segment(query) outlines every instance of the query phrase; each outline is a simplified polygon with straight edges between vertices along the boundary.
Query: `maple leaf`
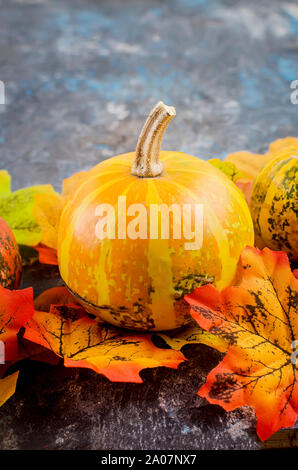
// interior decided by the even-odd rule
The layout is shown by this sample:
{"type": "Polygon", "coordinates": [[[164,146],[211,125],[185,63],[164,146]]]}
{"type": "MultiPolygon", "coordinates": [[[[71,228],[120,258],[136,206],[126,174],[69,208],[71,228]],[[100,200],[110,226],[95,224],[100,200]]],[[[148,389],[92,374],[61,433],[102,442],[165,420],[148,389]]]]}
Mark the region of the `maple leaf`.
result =
{"type": "Polygon", "coordinates": [[[39,194],[35,194],[33,210],[32,212],[41,232],[39,243],[35,248],[39,254],[39,260],[41,263],[57,265],[57,256],[56,251],[57,247],[58,227],[62,211],[67,202],[75,190],[87,175],[87,172],[81,171],[64,180],[62,194],[59,194],[54,191],[39,194]]]}
{"type": "Polygon", "coordinates": [[[241,151],[230,153],[225,159],[225,163],[234,164],[242,178],[253,181],[261,170],[271,159],[276,157],[279,154],[291,154],[292,152],[296,154],[298,147],[298,139],[293,137],[288,137],[276,140],[269,145],[268,153],[262,154],[256,154],[246,151],[241,151]]]}
{"type": "Polygon", "coordinates": [[[33,303],[33,291],[31,287],[23,290],[13,290],[6,289],[0,286],[0,338],[1,344],[4,344],[5,361],[15,360],[18,356],[18,347],[17,334],[22,326],[31,318],[34,312],[33,303]]]}
{"type": "Polygon", "coordinates": [[[162,338],[172,349],[179,350],[184,346],[188,344],[203,344],[218,350],[218,351],[225,352],[227,351],[227,343],[223,340],[217,336],[210,333],[200,328],[196,322],[195,322],[178,332],[177,331],[164,333],[156,333],[156,335],[162,338]]]}
{"type": "Polygon", "coordinates": [[[64,305],[75,304],[80,305],[76,300],[76,299],[69,291],[65,286],[57,286],[52,288],[48,289],[40,294],[34,301],[34,306],[35,310],[47,312],[51,311],[50,310],[52,305],[64,305]]]}
{"type": "MultiPolygon", "coordinates": [[[[18,346],[18,358],[14,363],[24,360],[31,360],[46,363],[52,365],[56,365],[61,362],[61,358],[51,351],[38,344],[32,342],[22,337],[19,337],[18,346]]],[[[13,363],[7,363],[8,369],[13,363]]],[[[1,371],[0,376],[1,378],[1,371]]]]}
{"type": "Polygon", "coordinates": [[[21,334],[18,338],[18,344],[17,355],[14,360],[5,361],[5,364],[0,364],[0,380],[12,366],[24,360],[31,360],[46,363],[52,365],[56,365],[61,362],[61,358],[52,352],[40,345],[24,339],[21,334]]]}
{"type": "Polygon", "coordinates": [[[38,244],[41,240],[42,230],[33,214],[33,210],[35,205],[35,197],[40,194],[56,194],[52,186],[50,185],[42,185],[19,189],[12,193],[10,188],[11,178],[7,171],[1,169],[0,174],[0,215],[7,223],[11,228],[18,244],[33,246],[38,244]]]}
{"type": "Polygon", "coordinates": [[[57,235],[59,222],[64,203],[63,197],[54,192],[49,194],[37,194],[35,197],[35,203],[33,209],[33,214],[38,223],[41,228],[42,232],[41,237],[41,241],[42,245],[49,247],[56,250],[57,246],[57,235]]]}
{"type": "Polygon", "coordinates": [[[65,367],[78,367],[89,368],[104,375],[111,381],[142,383],[139,373],[142,369],[162,366],[176,368],[185,359],[182,353],[169,349],[159,349],[152,343],[150,334],[136,334],[111,327],[102,326],[88,316],[82,307],[74,304],[51,306],[49,312],[36,311],[33,317],[26,326],[24,338],[41,345],[63,358],[65,367]]]}
{"type": "Polygon", "coordinates": [[[14,394],[18,377],[19,371],[16,372],[2,379],[0,379],[0,407],[14,394]]]}
{"type": "Polygon", "coordinates": [[[268,153],[275,155],[288,149],[292,149],[294,148],[298,149],[298,138],[289,136],[284,138],[278,139],[270,144],[268,153]]]}
{"type": "Polygon", "coordinates": [[[184,298],[191,306],[191,314],[202,328],[222,338],[229,346],[228,352],[221,363],[209,373],[206,383],[197,393],[210,402],[221,406],[228,411],[244,405],[253,406],[257,417],[257,433],[263,441],[282,427],[290,427],[295,424],[298,412],[298,372],[295,348],[298,338],[298,282],[292,273],[285,253],[272,251],[266,248],[261,251],[248,246],[242,253],[239,263],[235,285],[218,292],[215,287],[208,285],[199,288],[184,298]]]}
{"type": "Polygon", "coordinates": [[[229,163],[233,163],[241,174],[241,178],[242,177],[253,181],[259,172],[266,164],[272,157],[272,155],[268,153],[266,154],[256,154],[246,151],[235,152],[230,154],[226,157],[225,161],[229,163]]]}
{"type": "Polygon", "coordinates": [[[38,261],[43,264],[56,265],[58,265],[57,252],[56,250],[45,245],[41,243],[34,247],[34,248],[38,253],[38,261]]]}

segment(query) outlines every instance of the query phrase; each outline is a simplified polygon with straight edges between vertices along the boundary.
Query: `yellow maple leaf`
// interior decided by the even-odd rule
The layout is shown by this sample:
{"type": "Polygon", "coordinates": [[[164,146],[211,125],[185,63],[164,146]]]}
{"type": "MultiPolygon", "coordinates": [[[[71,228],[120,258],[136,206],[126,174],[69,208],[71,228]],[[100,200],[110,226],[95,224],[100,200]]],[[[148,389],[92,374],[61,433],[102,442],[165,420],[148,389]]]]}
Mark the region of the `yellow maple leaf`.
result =
{"type": "Polygon", "coordinates": [[[16,372],[2,379],[0,379],[0,406],[1,406],[14,394],[16,387],[19,371],[16,372]]]}
{"type": "Polygon", "coordinates": [[[184,346],[190,344],[203,344],[216,349],[221,352],[227,352],[227,343],[217,336],[210,333],[206,331],[199,327],[197,323],[193,322],[190,326],[184,328],[179,332],[169,332],[165,334],[157,333],[157,335],[163,339],[172,349],[179,350],[184,346]]]}
{"type": "Polygon", "coordinates": [[[182,353],[174,350],[157,348],[152,342],[150,334],[138,334],[111,327],[102,326],[88,316],[82,307],[74,304],[67,305],[51,305],[49,312],[36,311],[33,317],[27,324],[24,338],[41,345],[63,358],[65,367],[78,367],[89,368],[113,381],[142,383],[139,373],[142,369],[162,366],[176,368],[185,359],[182,353]]]}

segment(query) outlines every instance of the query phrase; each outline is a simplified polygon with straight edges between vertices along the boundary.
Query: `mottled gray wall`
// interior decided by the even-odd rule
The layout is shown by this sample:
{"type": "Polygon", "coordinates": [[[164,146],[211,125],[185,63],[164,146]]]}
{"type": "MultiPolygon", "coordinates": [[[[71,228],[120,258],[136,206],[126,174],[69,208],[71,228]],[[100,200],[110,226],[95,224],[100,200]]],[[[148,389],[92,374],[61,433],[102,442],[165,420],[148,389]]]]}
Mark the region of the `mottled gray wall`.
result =
{"type": "Polygon", "coordinates": [[[270,140],[289,135],[298,135],[298,106],[290,103],[290,82],[298,77],[298,1],[258,0],[243,1],[221,0],[19,0],[0,0],[0,78],[6,85],[7,106],[0,105],[0,166],[12,172],[14,188],[35,183],[51,182],[59,189],[63,178],[78,170],[88,168],[105,158],[134,149],[139,132],[146,114],[159,98],[177,107],[177,116],[171,125],[164,140],[164,148],[180,150],[206,159],[215,156],[223,157],[229,152],[241,149],[265,150],[270,140]]]}

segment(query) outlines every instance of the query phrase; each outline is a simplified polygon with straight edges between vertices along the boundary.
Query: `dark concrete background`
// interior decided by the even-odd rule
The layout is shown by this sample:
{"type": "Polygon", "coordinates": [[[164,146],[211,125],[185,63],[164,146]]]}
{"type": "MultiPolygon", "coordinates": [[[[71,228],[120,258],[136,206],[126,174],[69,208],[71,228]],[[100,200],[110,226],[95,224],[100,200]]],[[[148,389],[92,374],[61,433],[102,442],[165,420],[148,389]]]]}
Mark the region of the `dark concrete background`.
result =
{"type": "MultiPolygon", "coordinates": [[[[51,183],[60,190],[62,180],[76,171],[89,168],[101,160],[133,149],[146,114],[159,99],[177,107],[177,114],[165,136],[163,148],[183,151],[204,158],[223,157],[229,152],[244,149],[263,152],[273,139],[298,134],[298,106],[291,103],[291,81],[298,78],[298,1],[258,0],[242,1],[172,0],[0,0],[0,78],[6,86],[6,106],[0,105],[0,166],[12,173],[14,189],[35,183],[51,183]]],[[[248,408],[227,413],[195,396],[208,371],[220,360],[220,354],[204,346],[192,346],[183,352],[191,359],[176,371],[163,369],[143,371],[144,385],[114,384],[90,371],[65,369],[29,362],[23,365],[17,392],[0,410],[0,448],[111,449],[226,449],[260,448],[261,444],[256,435],[254,413],[248,408]]],[[[35,293],[60,280],[55,269],[33,267],[26,271],[23,285],[34,285],[35,293]]],[[[265,446],[297,445],[297,431],[282,431],[265,446]]]]}

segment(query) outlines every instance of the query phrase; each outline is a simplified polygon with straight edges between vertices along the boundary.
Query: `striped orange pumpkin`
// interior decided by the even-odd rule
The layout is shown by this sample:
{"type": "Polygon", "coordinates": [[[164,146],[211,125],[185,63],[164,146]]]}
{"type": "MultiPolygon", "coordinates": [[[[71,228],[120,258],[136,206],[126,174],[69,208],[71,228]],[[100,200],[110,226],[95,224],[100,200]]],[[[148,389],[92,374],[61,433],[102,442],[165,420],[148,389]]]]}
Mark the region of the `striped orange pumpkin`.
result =
{"type": "Polygon", "coordinates": [[[180,152],[160,150],[162,136],[168,123],[176,113],[174,109],[159,102],[150,115],[140,136],[136,152],[117,156],[102,162],[89,171],[69,200],[62,213],[58,234],[58,259],[61,276],[70,290],[86,308],[100,320],[126,328],[144,330],[165,330],[179,327],[189,322],[189,310],[183,296],[205,282],[213,282],[220,290],[232,282],[240,253],[247,244],[253,245],[253,225],[246,201],[234,183],[209,163],[180,152]],[[203,204],[203,243],[201,249],[185,250],[186,238],[174,238],[174,217],[170,218],[169,239],[148,237],[152,204],[172,206],[203,204]],[[123,213],[117,212],[118,196],[126,196],[126,207],[135,209],[136,202],[144,207],[148,216],[148,232],[146,238],[123,238],[126,228],[128,234],[130,222],[140,229],[135,217],[127,216],[127,227],[117,225],[123,223],[123,213]],[[115,208],[115,224],[119,234],[114,238],[98,239],[96,233],[99,217],[95,215],[99,204],[109,204],[115,208]]]}
{"type": "Polygon", "coordinates": [[[282,250],[286,251],[291,259],[298,261],[298,162],[298,149],[289,147],[283,150],[278,154],[264,167],[255,180],[252,190],[250,205],[255,231],[256,243],[258,247],[262,248],[266,246],[276,250],[282,250]]]}
{"type": "Polygon", "coordinates": [[[12,231],[6,222],[0,217],[0,285],[6,288],[11,289],[17,289],[19,285],[21,277],[22,267],[22,262],[17,243],[14,236],[12,231]]]}

